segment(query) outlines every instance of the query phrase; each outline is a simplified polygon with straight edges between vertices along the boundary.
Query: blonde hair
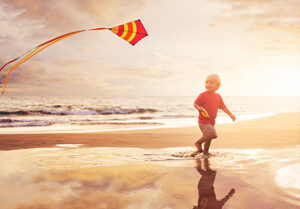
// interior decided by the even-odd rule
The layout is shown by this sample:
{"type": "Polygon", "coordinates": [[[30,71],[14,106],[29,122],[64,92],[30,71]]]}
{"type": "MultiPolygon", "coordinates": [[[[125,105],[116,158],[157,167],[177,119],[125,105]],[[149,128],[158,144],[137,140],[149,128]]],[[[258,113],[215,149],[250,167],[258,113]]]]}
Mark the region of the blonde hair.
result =
{"type": "Polygon", "coordinates": [[[218,85],[217,84],[217,89],[215,90],[218,90],[220,88],[221,84],[221,79],[218,74],[210,74],[206,77],[206,81],[212,79],[210,80],[215,80],[216,81],[218,85]]]}

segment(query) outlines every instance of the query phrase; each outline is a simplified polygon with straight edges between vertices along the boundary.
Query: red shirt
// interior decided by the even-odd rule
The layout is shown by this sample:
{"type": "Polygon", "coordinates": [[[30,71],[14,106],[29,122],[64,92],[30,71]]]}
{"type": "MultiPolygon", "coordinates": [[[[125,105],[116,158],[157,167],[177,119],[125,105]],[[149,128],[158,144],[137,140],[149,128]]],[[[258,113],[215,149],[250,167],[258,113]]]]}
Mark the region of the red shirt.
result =
{"type": "Polygon", "coordinates": [[[221,96],[218,93],[214,92],[211,93],[207,91],[206,91],[202,93],[201,93],[195,101],[199,106],[201,106],[206,109],[207,112],[209,116],[209,118],[205,117],[199,112],[198,123],[203,123],[210,124],[214,126],[216,117],[217,117],[217,113],[219,108],[222,109],[226,107],[221,96]]]}

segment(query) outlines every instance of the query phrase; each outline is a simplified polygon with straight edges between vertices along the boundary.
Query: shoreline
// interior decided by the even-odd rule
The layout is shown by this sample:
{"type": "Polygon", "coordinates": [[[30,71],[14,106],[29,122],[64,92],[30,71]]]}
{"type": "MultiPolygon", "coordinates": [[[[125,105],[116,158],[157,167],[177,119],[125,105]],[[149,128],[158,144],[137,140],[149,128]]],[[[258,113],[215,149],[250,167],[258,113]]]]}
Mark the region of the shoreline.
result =
{"type": "MultiPolygon", "coordinates": [[[[197,126],[188,127],[151,129],[141,130],[130,130],[106,132],[84,133],[55,133],[33,134],[0,134],[0,150],[10,150],[31,148],[52,147],[57,147],[57,144],[81,144],[85,147],[125,147],[148,148],[187,147],[193,147],[195,140],[201,136],[200,131],[197,126]]],[[[257,119],[238,122],[234,122],[229,124],[217,124],[216,127],[218,135],[217,139],[213,140],[212,144],[212,148],[276,148],[293,146],[300,144],[300,112],[296,113],[281,113],[271,116],[257,119]]]]}
{"type": "MultiPolygon", "coordinates": [[[[135,126],[125,127],[121,128],[100,126],[95,125],[89,126],[90,125],[82,126],[72,126],[74,127],[59,125],[50,126],[22,127],[16,127],[0,128],[0,135],[5,134],[9,135],[12,134],[61,134],[84,133],[93,133],[112,132],[125,131],[148,130],[156,129],[175,128],[198,127],[197,122],[197,117],[193,118],[189,118],[167,119],[160,119],[148,120],[140,123],[149,123],[149,125],[142,126],[143,127],[135,126]],[[160,124],[158,125],[150,125],[152,123],[160,124]]],[[[236,122],[240,122],[245,121],[262,118],[270,116],[277,114],[278,113],[261,113],[259,114],[239,115],[236,122]]],[[[232,123],[231,119],[226,115],[222,115],[217,117],[216,123],[221,125],[224,124],[232,123]]],[[[127,126],[126,122],[124,122],[124,126],[127,126]]]]}

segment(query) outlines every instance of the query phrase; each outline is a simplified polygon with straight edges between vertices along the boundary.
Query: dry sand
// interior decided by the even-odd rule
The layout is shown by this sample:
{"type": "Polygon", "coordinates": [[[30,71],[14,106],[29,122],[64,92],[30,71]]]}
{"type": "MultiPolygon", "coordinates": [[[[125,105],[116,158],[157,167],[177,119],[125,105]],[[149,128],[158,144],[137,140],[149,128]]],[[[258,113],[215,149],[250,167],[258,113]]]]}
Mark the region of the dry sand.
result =
{"type": "MultiPolygon", "coordinates": [[[[186,146],[193,146],[195,140],[201,136],[200,130],[196,127],[170,128],[164,128],[148,130],[138,130],[91,133],[65,133],[43,134],[4,134],[0,135],[0,150],[8,150],[28,148],[47,147],[54,147],[58,144],[83,144],[84,146],[99,147],[128,147],[151,148],[179,147],[186,146]]],[[[212,147],[217,148],[279,148],[288,147],[300,144],[300,113],[283,113],[268,117],[235,123],[216,125],[217,132],[219,137],[212,142],[212,147]]]]}

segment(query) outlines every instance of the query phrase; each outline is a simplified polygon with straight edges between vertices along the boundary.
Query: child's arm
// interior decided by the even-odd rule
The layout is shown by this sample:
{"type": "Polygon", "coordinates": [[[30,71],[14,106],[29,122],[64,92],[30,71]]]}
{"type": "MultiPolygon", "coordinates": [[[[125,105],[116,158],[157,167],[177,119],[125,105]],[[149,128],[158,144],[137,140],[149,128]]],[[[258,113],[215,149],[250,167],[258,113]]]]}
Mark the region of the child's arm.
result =
{"type": "Polygon", "coordinates": [[[199,105],[198,105],[195,101],[194,106],[198,111],[202,111],[203,109],[203,107],[199,105]]]}
{"type": "Polygon", "coordinates": [[[209,114],[207,113],[206,109],[199,105],[198,105],[195,101],[194,106],[198,111],[202,113],[203,116],[209,118],[209,114]]]}
{"type": "Polygon", "coordinates": [[[231,113],[227,107],[222,108],[222,109],[234,122],[236,119],[236,117],[231,113]]]}

